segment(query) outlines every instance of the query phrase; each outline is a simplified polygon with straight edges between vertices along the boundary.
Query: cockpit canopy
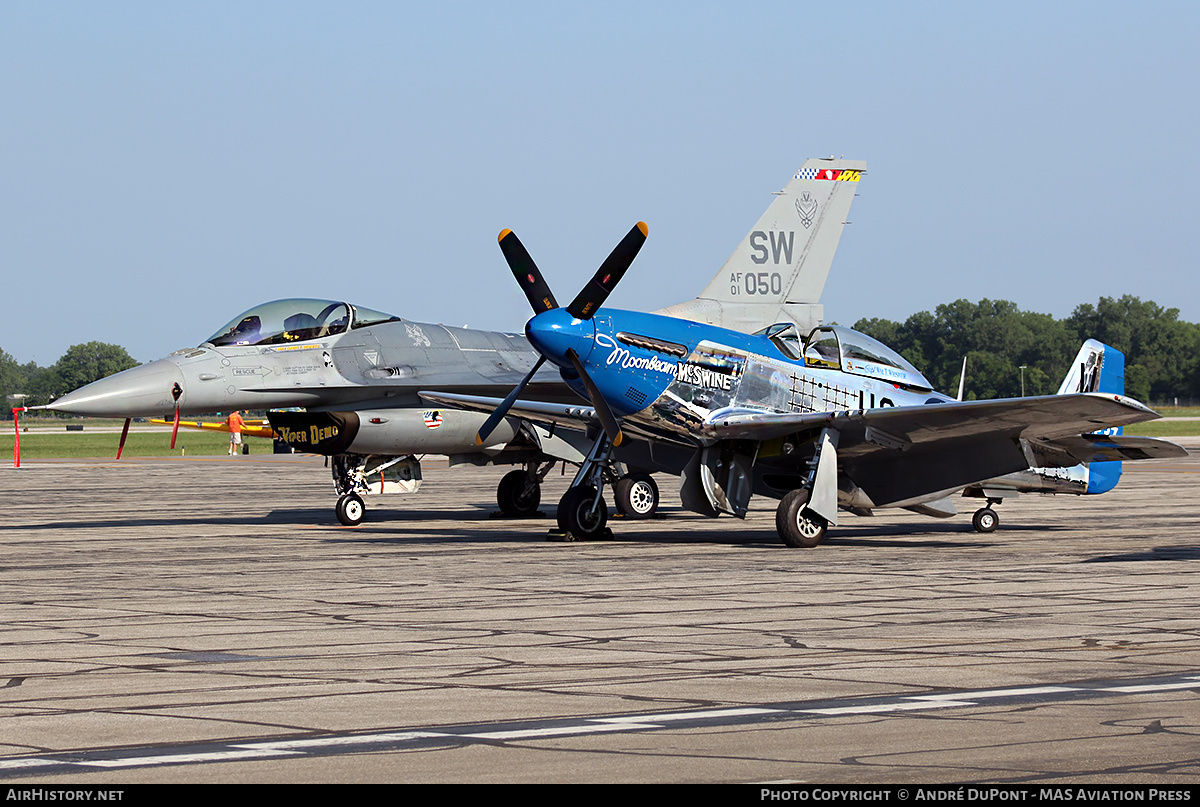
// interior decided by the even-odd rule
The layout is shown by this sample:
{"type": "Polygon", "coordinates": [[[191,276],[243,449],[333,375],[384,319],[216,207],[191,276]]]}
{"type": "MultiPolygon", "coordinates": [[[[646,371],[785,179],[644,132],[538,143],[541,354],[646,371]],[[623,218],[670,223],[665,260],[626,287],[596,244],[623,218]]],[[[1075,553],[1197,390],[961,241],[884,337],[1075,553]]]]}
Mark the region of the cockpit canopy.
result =
{"type": "Polygon", "coordinates": [[[389,321],[400,321],[398,317],[341,302],[315,299],[293,298],[270,302],[255,307],[241,314],[205,341],[215,347],[233,345],[263,345],[282,344],[325,337],[345,332],[349,328],[357,328],[389,321]]]}
{"type": "Polygon", "coordinates": [[[759,331],[757,335],[766,335],[787,356],[795,360],[803,359],[807,366],[837,369],[848,373],[870,377],[931,391],[932,385],[914,366],[895,351],[871,337],[851,329],[838,326],[824,326],[813,329],[802,341],[793,323],[780,323],[759,331]]]}

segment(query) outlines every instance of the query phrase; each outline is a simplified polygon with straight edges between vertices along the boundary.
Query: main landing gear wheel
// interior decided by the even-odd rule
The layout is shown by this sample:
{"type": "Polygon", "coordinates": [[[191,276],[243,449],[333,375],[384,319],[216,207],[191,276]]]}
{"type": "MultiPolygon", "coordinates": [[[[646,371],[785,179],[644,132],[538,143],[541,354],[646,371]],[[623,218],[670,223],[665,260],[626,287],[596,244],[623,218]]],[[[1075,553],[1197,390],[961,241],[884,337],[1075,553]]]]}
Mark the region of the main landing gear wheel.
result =
{"type": "Polygon", "coordinates": [[[818,545],[827,532],[828,524],[824,518],[806,509],[810,493],[807,489],[802,488],[791,491],[783,497],[776,511],[776,526],[780,539],[785,545],[795,548],[812,548],[818,545]]]}
{"type": "Polygon", "coordinates": [[[538,512],[541,492],[539,482],[529,483],[530,476],[525,470],[514,470],[504,476],[498,486],[497,493],[497,502],[502,513],[511,517],[526,518],[533,516],[538,512]]]}
{"type": "Polygon", "coordinates": [[[972,522],[974,528],[977,532],[984,533],[989,533],[995,531],[999,525],[999,521],[997,513],[989,507],[985,507],[976,511],[973,517],[972,522]]]}
{"type": "Polygon", "coordinates": [[[365,505],[361,497],[353,492],[340,497],[335,508],[336,515],[340,523],[347,526],[356,526],[362,522],[365,516],[365,505]]]}
{"type": "Polygon", "coordinates": [[[603,536],[607,520],[607,506],[602,498],[596,503],[596,488],[588,485],[582,485],[568,490],[560,501],[557,511],[557,518],[559,529],[581,540],[593,540],[603,536]]]}
{"type": "Polygon", "coordinates": [[[648,473],[633,473],[619,478],[614,487],[615,505],[618,512],[630,519],[649,519],[655,515],[659,500],[659,493],[656,483],[648,473]]]}

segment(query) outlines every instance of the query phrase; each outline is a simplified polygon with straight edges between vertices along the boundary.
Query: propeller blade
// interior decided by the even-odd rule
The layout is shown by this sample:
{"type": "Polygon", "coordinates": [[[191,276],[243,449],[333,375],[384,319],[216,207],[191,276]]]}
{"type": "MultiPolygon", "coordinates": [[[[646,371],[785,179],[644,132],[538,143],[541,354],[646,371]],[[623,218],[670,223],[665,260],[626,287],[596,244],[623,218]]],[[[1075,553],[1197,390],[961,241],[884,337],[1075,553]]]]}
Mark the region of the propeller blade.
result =
{"type": "Polygon", "coordinates": [[[507,414],[528,383],[547,359],[541,355],[531,370],[509,394],[497,409],[493,412],[479,429],[475,438],[475,444],[480,447],[486,439],[507,414]]]}
{"type": "Polygon", "coordinates": [[[614,249],[602,264],[590,281],[567,308],[568,313],[577,319],[584,320],[590,319],[602,305],[631,264],[647,238],[648,228],[644,222],[638,222],[614,249]]]}
{"type": "Polygon", "coordinates": [[[587,373],[577,353],[572,349],[567,349],[567,355],[575,370],[582,380],[592,405],[595,410],[603,428],[614,448],[621,444],[623,437],[618,421],[597,387],[587,373]]]}
{"type": "Polygon", "coordinates": [[[559,307],[549,287],[525,247],[511,230],[505,229],[499,234],[499,245],[514,276],[524,291],[535,313],[551,310],[559,307]]]}

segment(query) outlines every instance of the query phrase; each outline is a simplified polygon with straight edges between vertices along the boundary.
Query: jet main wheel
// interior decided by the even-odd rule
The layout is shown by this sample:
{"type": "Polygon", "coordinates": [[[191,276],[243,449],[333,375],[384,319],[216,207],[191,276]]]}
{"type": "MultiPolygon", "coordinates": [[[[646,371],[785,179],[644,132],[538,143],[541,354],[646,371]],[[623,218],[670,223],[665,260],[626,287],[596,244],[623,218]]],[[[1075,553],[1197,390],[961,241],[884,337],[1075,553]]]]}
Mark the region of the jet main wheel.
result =
{"type": "Polygon", "coordinates": [[[999,525],[999,519],[997,513],[989,507],[985,507],[976,511],[972,520],[973,526],[976,531],[982,533],[989,533],[995,531],[999,525]]]}
{"type": "Polygon", "coordinates": [[[602,497],[593,510],[597,491],[593,486],[583,485],[568,490],[560,501],[557,511],[557,518],[559,529],[583,540],[596,539],[603,535],[607,519],[607,506],[602,497]]]}
{"type": "Polygon", "coordinates": [[[365,516],[365,505],[361,497],[353,492],[340,497],[335,508],[336,515],[340,523],[347,526],[356,526],[362,522],[365,516]]]}
{"type": "Polygon", "coordinates": [[[795,548],[812,548],[818,545],[827,532],[828,524],[824,518],[805,509],[809,498],[810,491],[806,489],[796,489],[784,496],[777,509],[776,518],[776,527],[780,538],[785,545],[795,548]]]}
{"type": "Polygon", "coordinates": [[[615,505],[618,512],[630,519],[649,519],[655,515],[659,501],[659,493],[656,483],[648,473],[633,473],[620,478],[614,487],[615,505]]]}
{"type": "Polygon", "coordinates": [[[498,486],[497,493],[497,502],[502,513],[509,516],[521,518],[531,517],[538,512],[541,492],[539,483],[528,484],[529,474],[524,470],[514,470],[504,476],[498,486]]]}

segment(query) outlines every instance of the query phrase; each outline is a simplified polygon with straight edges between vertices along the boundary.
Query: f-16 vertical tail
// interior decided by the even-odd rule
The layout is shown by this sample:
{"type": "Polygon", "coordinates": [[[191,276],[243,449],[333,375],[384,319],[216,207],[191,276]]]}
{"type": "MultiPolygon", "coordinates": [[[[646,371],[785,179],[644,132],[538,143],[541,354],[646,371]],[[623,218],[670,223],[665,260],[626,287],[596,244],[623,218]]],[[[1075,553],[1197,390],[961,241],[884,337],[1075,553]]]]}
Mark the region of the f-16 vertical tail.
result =
{"type": "Polygon", "coordinates": [[[819,302],[855,191],[866,168],[866,161],[809,158],[775,199],[714,278],[697,298],[654,312],[750,333],[780,321],[795,321],[803,333],[823,322],[823,307],[819,302]]]}

